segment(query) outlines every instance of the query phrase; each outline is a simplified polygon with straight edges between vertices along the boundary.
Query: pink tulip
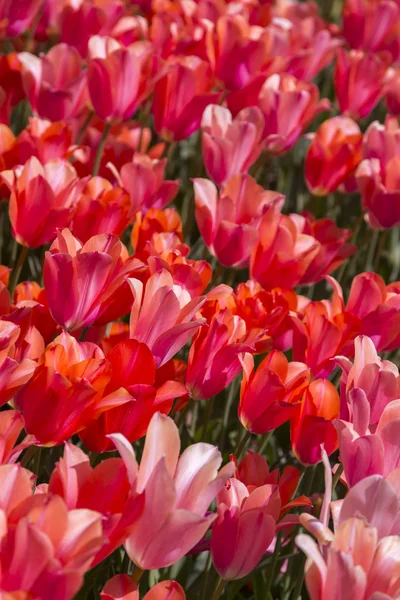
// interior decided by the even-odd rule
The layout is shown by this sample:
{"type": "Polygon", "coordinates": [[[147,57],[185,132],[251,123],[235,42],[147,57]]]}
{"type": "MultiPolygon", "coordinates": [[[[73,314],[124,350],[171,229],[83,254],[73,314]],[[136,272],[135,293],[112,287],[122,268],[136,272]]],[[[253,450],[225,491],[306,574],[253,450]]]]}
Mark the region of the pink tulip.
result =
{"type": "Polygon", "coordinates": [[[130,317],[130,337],[146,344],[150,349],[155,359],[157,368],[161,366],[171,358],[188,342],[199,327],[205,322],[203,318],[198,318],[196,314],[204,302],[204,298],[198,297],[192,299],[189,293],[183,286],[174,283],[173,277],[165,268],[151,275],[145,286],[137,279],[128,279],[130,284],[134,299],[130,317]]]}
{"type": "Polygon", "coordinates": [[[225,580],[239,579],[246,576],[256,567],[275,536],[276,522],[279,517],[281,503],[278,486],[269,484],[258,487],[250,493],[245,485],[237,479],[231,479],[219,494],[217,500],[217,506],[218,516],[212,527],[211,548],[213,563],[220,576],[225,580]]]}
{"type": "Polygon", "coordinates": [[[17,5],[13,0],[2,0],[0,4],[0,29],[2,36],[11,37],[17,36],[23,33],[32,26],[35,19],[41,9],[41,4],[42,0],[20,0],[17,5]]]}
{"type": "Polygon", "coordinates": [[[374,54],[365,54],[361,51],[352,50],[348,52],[339,48],[334,78],[336,95],[341,112],[357,120],[368,115],[385,94],[388,88],[388,84],[394,72],[389,68],[391,56],[374,54]]]}
{"type": "Polygon", "coordinates": [[[364,391],[370,407],[369,424],[376,425],[380,418],[384,409],[388,403],[400,397],[400,376],[397,366],[390,361],[380,359],[372,340],[366,336],[358,336],[354,342],[354,364],[348,359],[344,357],[335,357],[343,371],[341,382],[341,418],[351,421],[349,393],[354,389],[360,389],[364,391]]]}
{"type": "Polygon", "coordinates": [[[376,229],[385,229],[393,227],[400,223],[400,181],[398,181],[398,166],[400,162],[400,129],[396,118],[388,115],[383,125],[374,121],[369,127],[364,136],[363,159],[356,172],[356,178],[362,198],[363,208],[367,211],[367,215],[370,226],[376,229]]]}
{"type": "Polygon", "coordinates": [[[130,215],[136,214],[139,210],[145,213],[152,209],[163,208],[172,201],[178,192],[180,183],[176,180],[165,180],[164,176],[167,160],[151,159],[148,155],[135,153],[131,162],[123,165],[118,176],[120,186],[128,192],[130,201],[130,215]]]}
{"type": "Polygon", "coordinates": [[[41,117],[54,121],[68,120],[77,117],[88,103],[86,72],[82,68],[82,60],[76,49],[66,44],[62,43],[54,46],[50,49],[47,55],[35,56],[27,52],[20,53],[18,57],[22,65],[22,78],[25,91],[34,112],[41,117]]]}
{"type": "Polygon", "coordinates": [[[340,455],[344,470],[346,481],[350,487],[372,474],[378,474],[388,476],[400,466],[400,447],[398,442],[400,434],[400,400],[395,400],[387,404],[382,413],[376,427],[370,427],[370,407],[366,393],[360,388],[353,388],[349,395],[351,423],[341,419],[334,422],[338,433],[340,455]]]}
{"type": "MultiPolygon", "coordinates": [[[[116,575],[107,582],[100,594],[101,600],[139,600],[139,592],[136,583],[127,575],[116,575]]],[[[176,581],[166,580],[160,582],[153,587],[143,596],[143,600],[186,600],[186,596],[182,588],[176,581]]]]}
{"type": "Polygon", "coordinates": [[[276,192],[266,191],[249,175],[236,175],[227,182],[218,195],[217,188],[211,181],[204,179],[194,179],[196,214],[196,220],[200,231],[209,250],[223,265],[228,266],[245,267],[248,263],[250,256],[260,237],[258,231],[268,212],[268,219],[277,218],[284,201],[284,197],[276,192]]]}
{"type": "Polygon", "coordinates": [[[310,515],[301,515],[300,520],[305,527],[316,536],[320,544],[320,549],[309,535],[298,535],[295,542],[306,553],[305,577],[308,592],[311,600],[327,600],[333,598],[353,598],[359,600],[396,599],[400,592],[400,580],[398,575],[400,567],[399,502],[395,489],[381,477],[373,476],[363,480],[352,489],[343,501],[332,503],[335,529],[334,533],[326,526],[326,522],[320,522],[310,515]]]}
{"type": "Polygon", "coordinates": [[[261,89],[258,99],[258,104],[262,111],[265,119],[265,124],[263,136],[266,150],[275,155],[279,155],[288,151],[296,142],[300,136],[317,114],[330,108],[329,100],[325,99],[320,101],[318,89],[314,84],[300,81],[291,75],[285,74],[280,75],[275,74],[267,78],[261,89]]]}
{"type": "Polygon", "coordinates": [[[133,490],[139,493],[145,492],[144,510],[137,523],[135,530],[125,543],[126,550],[132,561],[142,569],[156,569],[166,567],[176,562],[194,547],[205,534],[216,517],[207,513],[210,504],[223,487],[226,479],[232,476],[235,468],[233,463],[228,464],[218,474],[218,469],[222,461],[221,453],[213,446],[201,443],[190,445],[179,458],[180,441],[178,428],[169,417],[156,413],[152,418],[147,434],[140,466],[138,467],[132,447],[121,434],[112,434],[111,436],[125,463],[133,490]]]}
{"type": "Polygon", "coordinates": [[[93,36],[89,42],[88,87],[91,101],[96,112],[102,119],[119,119],[126,120],[132,116],[139,104],[145,100],[151,91],[152,85],[151,73],[152,65],[152,51],[151,46],[139,42],[128,47],[124,46],[111,37],[93,36]],[[104,90],[100,94],[99,90],[104,90]]]}
{"type": "Polygon", "coordinates": [[[232,120],[232,115],[228,109],[217,105],[209,105],[204,112],[201,123],[203,150],[203,160],[208,173],[217,185],[221,185],[225,183],[235,175],[246,172],[257,159],[262,149],[261,140],[264,127],[264,118],[260,110],[256,107],[244,109],[232,120]]]}
{"type": "Polygon", "coordinates": [[[372,52],[382,50],[389,46],[391,39],[395,33],[395,25],[399,16],[399,8],[395,1],[391,0],[381,0],[377,2],[366,0],[346,0],[343,9],[343,34],[351,48],[372,52]]]}
{"type": "Polygon", "coordinates": [[[127,278],[142,268],[142,263],[133,257],[126,258],[125,250],[117,236],[104,234],[92,237],[83,245],[66,229],[57,234],[57,238],[46,254],[44,266],[44,281],[48,303],[53,317],[65,329],[74,330],[91,325],[95,322],[101,323],[102,318],[108,322],[107,311],[112,310],[111,321],[127,313],[131,304],[131,298],[127,278]]]}

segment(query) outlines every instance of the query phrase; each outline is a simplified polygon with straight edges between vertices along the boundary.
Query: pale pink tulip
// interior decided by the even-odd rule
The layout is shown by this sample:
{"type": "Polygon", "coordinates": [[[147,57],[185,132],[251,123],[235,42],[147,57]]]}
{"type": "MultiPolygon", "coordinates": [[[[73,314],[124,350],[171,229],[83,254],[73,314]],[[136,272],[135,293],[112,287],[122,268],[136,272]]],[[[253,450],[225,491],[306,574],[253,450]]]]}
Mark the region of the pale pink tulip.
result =
{"type": "Polygon", "coordinates": [[[132,561],[139,567],[146,570],[162,568],[175,563],[194,547],[205,534],[214,520],[216,515],[207,513],[210,504],[224,486],[226,480],[233,475],[235,468],[233,463],[229,463],[218,472],[223,458],[217,448],[209,444],[199,443],[189,446],[179,458],[180,446],[179,430],[172,419],[157,412],[153,417],[148,429],[140,466],[138,466],[132,447],[121,434],[110,434],[125,463],[132,488],[138,493],[145,492],[144,510],[137,523],[135,530],[125,543],[126,550],[132,561]]]}

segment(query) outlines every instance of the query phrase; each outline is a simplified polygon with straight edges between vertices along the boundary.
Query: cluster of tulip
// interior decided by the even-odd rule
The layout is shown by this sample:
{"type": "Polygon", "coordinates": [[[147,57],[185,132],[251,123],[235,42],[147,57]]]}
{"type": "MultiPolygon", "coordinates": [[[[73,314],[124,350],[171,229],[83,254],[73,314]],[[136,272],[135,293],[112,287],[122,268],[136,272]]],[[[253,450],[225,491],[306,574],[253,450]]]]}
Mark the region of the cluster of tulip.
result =
{"type": "Polygon", "coordinates": [[[0,600],[201,600],[236,599],[387,600],[400,598],[400,376],[397,364],[400,346],[400,0],[109,0],[4,0],[0,2],[0,522],[0,600]]]}

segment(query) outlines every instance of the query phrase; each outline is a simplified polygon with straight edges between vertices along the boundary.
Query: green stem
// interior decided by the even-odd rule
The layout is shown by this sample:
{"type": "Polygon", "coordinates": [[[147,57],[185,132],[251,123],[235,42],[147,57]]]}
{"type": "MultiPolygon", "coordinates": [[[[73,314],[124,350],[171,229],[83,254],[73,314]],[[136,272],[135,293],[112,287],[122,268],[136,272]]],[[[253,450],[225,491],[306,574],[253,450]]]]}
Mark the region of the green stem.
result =
{"type": "Polygon", "coordinates": [[[332,492],[334,491],[339,480],[341,475],[342,475],[344,469],[343,464],[340,464],[335,473],[332,482],[332,492]]]}
{"type": "Polygon", "coordinates": [[[237,390],[237,380],[235,379],[231,384],[228,394],[227,401],[226,401],[221,432],[220,445],[220,449],[222,453],[225,445],[226,435],[229,421],[229,417],[231,410],[235,397],[237,390]]]}
{"type": "Polygon", "coordinates": [[[269,576],[267,582],[265,596],[267,598],[270,592],[273,582],[275,575],[276,568],[281,544],[282,532],[283,531],[279,531],[278,533],[272,558],[272,562],[270,567],[269,576]]]}
{"type": "Polygon", "coordinates": [[[132,575],[132,580],[136,583],[138,583],[140,580],[144,572],[144,569],[142,569],[136,565],[135,566],[132,575]]]}
{"type": "Polygon", "coordinates": [[[235,451],[234,452],[235,458],[239,461],[249,441],[251,436],[251,432],[249,431],[245,431],[245,432],[237,446],[235,451]]]}
{"type": "Polygon", "coordinates": [[[388,230],[386,230],[379,233],[379,237],[378,246],[375,254],[374,265],[374,272],[378,272],[380,261],[385,244],[387,238],[388,230]]]}
{"type": "Polygon", "coordinates": [[[99,170],[103,153],[107,138],[109,132],[111,128],[111,122],[107,122],[104,127],[100,141],[97,149],[93,167],[92,175],[93,177],[98,175],[99,170]]]}
{"type": "Polygon", "coordinates": [[[36,452],[38,448],[38,446],[30,446],[25,453],[20,462],[20,463],[22,467],[26,467],[36,452]]]}
{"type": "Polygon", "coordinates": [[[203,422],[203,426],[202,430],[201,439],[204,443],[205,439],[206,441],[208,424],[210,419],[212,407],[212,399],[210,399],[206,400],[207,403],[205,417],[203,422]]]}
{"type": "Polygon", "coordinates": [[[87,129],[94,115],[94,111],[90,110],[82,126],[79,131],[75,141],[75,145],[79,145],[80,144],[87,129]]]}
{"type": "Polygon", "coordinates": [[[220,577],[212,597],[211,600],[218,600],[222,594],[223,591],[227,582],[222,579],[220,577]]]}
{"type": "Polygon", "coordinates": [[[373,229],[372,234],[369,243],[369,248],[367,256],[367,259],[365,267],[365,271],[369,271],[373,270],[373,267],[375,252],[377,245],[379,237],[379,231],[373,229]]]}
{"type": "Polygon", "coordinates": [[[28,256],[29,248],[25,246],[21,246],[21,250],[17,261],[12,271],[11,276],[9,287],[11,302],[13,301],[14,292],[16,287],[18,283],[22,268],[27,257],[28,256]]]}
{"type": "Polygon", "coordinates": [[[261,437],[260,443],[258,448],[257,451],[260,454],[262,454],[267,447],[270,439],[272,435],[273,431],[269,431],[261,437]]]}
{"type": "Polygon", "coordinates": [[[206,600],[206,595],[207,591],[210,572],[211,562],[212,558],[211,556],[211,552],[209,552],[203,574],[203,582],[201,594],[201,600],[206,600]]]}

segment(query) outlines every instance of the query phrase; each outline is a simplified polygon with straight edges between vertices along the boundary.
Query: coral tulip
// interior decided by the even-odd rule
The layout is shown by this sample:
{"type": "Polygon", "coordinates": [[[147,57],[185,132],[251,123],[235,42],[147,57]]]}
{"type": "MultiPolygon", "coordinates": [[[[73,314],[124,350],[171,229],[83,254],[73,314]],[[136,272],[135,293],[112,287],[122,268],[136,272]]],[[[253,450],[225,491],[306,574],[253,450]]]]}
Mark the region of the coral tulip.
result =
{"type": "Polygon", "coordinates": [[[307,153],[305,165],[305,177],[307,185],[311,192],[316,195],[326,195],[336,190],[355,170],[362,158],[362,134],[357,124],[350,118],[343,116],[327,119],[319,128],[313,138],[307,153]]]}
{"type": "Polygon", "coordinates": [[[189,446],[179,458],[180,444],[179,431],[175,424],[169,417],[156,413],[153,417],[147,433],[140,466],[138,466],[131,446],[121,434],[115,434],[111,436],[126,465],[131,482],[138,493],[145,491],[145,499],[144,510],[138,521],[134,532],[125,543],[126,550],[132,561],[142,569],[155,569],[169,566],[181,558],[199,542],[215,519],[214,514],[206,514],[207,509],[224,485],[226,480],[232,476],[235,468],[232,462],[217,472],[222,460],[220,452],[212,445],[200,443],[189,446]]]}
{"type": "Polygon", "coordinates": [[[155,129],[164,139],[179,141],[189,136],[197,130],[200,126],[202,115],[207,105],[218,101],[220,94],[212,92],[213,80],[209,64],[195,56],[178,57],[172,62],[168,71],[155,85],[152,107],[155,129]]]}
{"type": "Polygon", "coordinates": [[[229,110],[221,106],[209,105],[204,112],[201,123],[203,159],[207,171],[213,181],[218,185],[224,184],[235,175],[246,172],[257,159],[262,149],[261,139],[264,128],[264,118],[261,112],[256,106],[240,111],[233,120],[229,110]]]}
{"type": "Polygon", "coordinates": [[[332,454],[337,448],[338,444],[337,436],[333,421],[339,416],[340,400],[336,389],[329,380],[318,379],[311,382],[305,392],[301,403],[298,407],[297,413],[291,420],[291,440],[293,450],[299,461],[307,465],[318,463],[321,459],[321,444],[323,444],[328,455],[332,454]]]}
{"type": "Polygon", "coordinates": [[[348,52],[339,48],[334,78],[336,95],[341,112],[357,120],[368,115],[385,94],[390,80],[394,72],[389,68],[390,62],[390,55],[365,54],[361,51],[352,50],[348,52]]]}
{"type": "Polygon", "coordinates": [[[227,308],[215,314],[211,319],[208,328],[204,327],[197,333],[193,341],[189,354],[186,378],[186,384],[193,398],[197,400],[209,398],[221,392],[242,370],[242,366],[239,355],[253,349],[246,341],[246,326],[244,320],[234,314],[227,308]]]}
{"type": "Polygon", "coordinates": [[[73,331],[90,325],[103,319],[107,322],[127,313],[131,304],[131,296],[126,279],[142,269],[142,263],[133,257],[125,258],[124,248],[117,236],[105,234],[96,235],[82,245],[67,229],[57,233],[57,238],[46,254],[44,265],[44,280],[46,295],[51,313],[56,322],[66,329],[73,331]],[[106,313],[112,309],[112,316],[106,313]],[[82,289],[86,290],[82,297],[82,289]]]}
{"type": "Polygon", "coordinates": [[[248,175],[235,175],[220,192],[219,197],[216,186],[208,180],[202,179],[194,179],[196,214],[196,219],[199,229],[210,252],[217,257],[222,264],[228,266],[244,267],[248,262],[251,254],[259,239],[258,230],[265,214],[268,213],[269,219],[278,214],[283,204],[284,198],[281,194],[264,190],[261,186],[257,185],[254,179],[248,175]]]}
{"type": "MultiPolygon", "coordinates": [[[[116,575],[107,582],[100,594],[101,600],[139,600],[139,593],[136,583],[127,575],[116,575]]],[[[160,582],[153,587],[143,596],[143,600],[186,600],[186,596],[182,588],[176,581],[166,580],[160,582]]]]}
{"type": "Polygon", "coordinates": [[[52,241],[56,235],[56,229],[67,226],[70,222],[77,197],[84,182],[78,180],[75,169],[69,162],[62,160],[51,161],[43,166],[36,158],[32,156],[22,168],[18,167],[12,171],[2,171],[1,177],[11,190],[9,213],[13,235],[20,244],[35,248],[52,241]]]}
{"type": "Polygon", "coordinates": [[[289,363],[284,354],[278,351],[273,351],[263,359],[256,372],[254,369],[254,361],[252,355],[246,355],[246,360],[243,361],[244,371],[240,393],[240,401],[238,409],[238,415],[244,427],[253,433],[263,434],[278,427],[295,415],[298,403],[309,381],[309,371],[304,364],[293,362],[289,363]]]}

